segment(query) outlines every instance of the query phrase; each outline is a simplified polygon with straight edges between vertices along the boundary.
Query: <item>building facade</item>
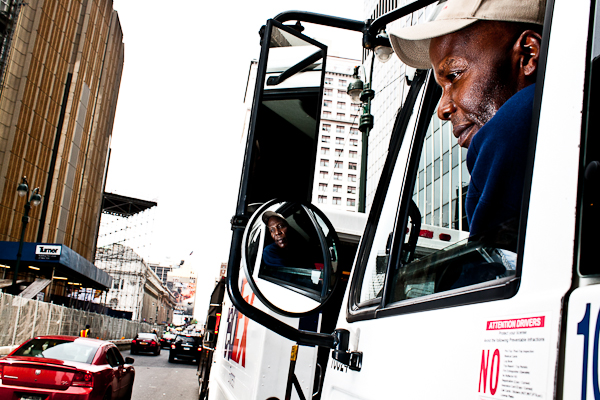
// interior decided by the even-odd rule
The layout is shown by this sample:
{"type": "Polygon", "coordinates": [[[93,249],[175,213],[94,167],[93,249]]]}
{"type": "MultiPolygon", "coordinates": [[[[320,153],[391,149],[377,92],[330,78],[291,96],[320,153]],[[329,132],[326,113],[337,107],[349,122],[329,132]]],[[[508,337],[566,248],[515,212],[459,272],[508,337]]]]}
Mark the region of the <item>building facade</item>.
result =
{"type": "Polygon", "coordinates": [[[113,277],[112,286],[108,291],[103,300],[107,306],[114,310],[127,312],[134,321],[148,322],[160,324],[168,324],[172,322],[176,299],[170,291],[163,284],[158,276],[132,248],[118,244],[114,244],[97,249],[95,265],[105,271],[113,277]]]}
{"type": "Polygon", "coordinates": [[[42,200],[40,205],[31,209],[29,225],[25,233],[25,241],[64,244],[93,263],[110,142],[124,59],[123,36],[118,16],[110,0],[32,0],[25,3],[3,0],[8,11],[2,15],[11,23],[5,25],[6,34],[3,38],[2,59],[0,103],[0,241],[18,241],[25,200],[16,196],[15,189],[25,175],[31,188],[39,187],[42,200]]]}
{"type": "Polygon", "coordinates": [[[318,142],[317,164],[315,170],[312,202],[321,206],[326,206],[349,211],[357,211],[361,163],[361,153],[362,135],[358,128],[359,120],[362,109],[361,104],[353,102],[347,92],[348,85],[353,79],[354,69],[361,61],[334,56],[327,56],[325,82],[318,142]]]}

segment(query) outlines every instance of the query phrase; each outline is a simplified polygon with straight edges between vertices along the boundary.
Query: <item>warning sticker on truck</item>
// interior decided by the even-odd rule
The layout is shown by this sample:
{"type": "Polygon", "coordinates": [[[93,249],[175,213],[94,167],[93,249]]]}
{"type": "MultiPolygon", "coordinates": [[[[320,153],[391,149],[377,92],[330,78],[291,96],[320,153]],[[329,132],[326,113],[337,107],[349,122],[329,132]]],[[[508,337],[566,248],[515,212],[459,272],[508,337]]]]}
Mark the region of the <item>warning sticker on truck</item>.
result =
{"type": "Polygon", "coordinates": [[[549,331],[546,327],[546,316],[541,316],[525,317],[487,321],[486,325],[481,353],[481,363],[479,371],[479,382],[478,393],[480,399],[542,399],[546,397],[547,361],[548,357],[549,331]]]}

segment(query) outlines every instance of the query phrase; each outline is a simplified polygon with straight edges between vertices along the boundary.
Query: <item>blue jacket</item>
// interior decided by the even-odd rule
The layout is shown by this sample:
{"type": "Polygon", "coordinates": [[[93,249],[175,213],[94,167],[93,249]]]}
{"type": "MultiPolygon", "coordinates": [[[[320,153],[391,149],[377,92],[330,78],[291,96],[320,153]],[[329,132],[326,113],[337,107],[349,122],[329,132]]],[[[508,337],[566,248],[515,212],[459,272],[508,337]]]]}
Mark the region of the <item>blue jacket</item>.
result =
{"type": "Polygon", "coordinates": [[[512,96],[474,136],[467,152],[467,167],[471,175],[465,206],[471,236],[488,231],[502,223],[518,217],[520,210],[531,123],[535,85],[530,85],[512,96]]]}

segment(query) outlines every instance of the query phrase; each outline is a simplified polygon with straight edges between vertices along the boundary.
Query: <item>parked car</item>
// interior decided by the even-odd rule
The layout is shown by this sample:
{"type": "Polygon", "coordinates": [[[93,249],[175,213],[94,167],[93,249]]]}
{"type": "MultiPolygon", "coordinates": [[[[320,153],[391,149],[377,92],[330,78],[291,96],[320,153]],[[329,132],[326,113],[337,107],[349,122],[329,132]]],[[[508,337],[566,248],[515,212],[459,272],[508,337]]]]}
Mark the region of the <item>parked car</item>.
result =
{"type": "Polygon", "coordinates": [[[124,359],[117,347],[111,342],[94,339],[69,336],[39,336],[25,342],[4,358],[0,359],[0,399],[22,399],[35,400],[58,399],[84,399],[88,400],[131,399],[135,375],[135,371],[132,365],[134,361],[130,356],[124,359]]]}
{"type": "Polygon", "coordinates": [[[136,337],[132,341],[130,351],[131,354],[137,354],[140,352],[151,352],[156,355],[160,355],[161,347],[157,335],[153,333],[138,333],[136,337]]]}
{"type": "Polygon", "coordinates": [[[177,335],[177,336],[171,346],[169,357],[169,362],[175,362],[176,359],[183,360],[193,360],[197,362],[199,361],[202,350],[202,338],[197,335],[177,335]]]}
{"type": "Polygon", "coordinates": [[[176,335],[170,333],[166,333],[159,339],[160,343],[160,347],[163,348],[170,348],[170,347],[174,340],[176,336],[176,335]]]}

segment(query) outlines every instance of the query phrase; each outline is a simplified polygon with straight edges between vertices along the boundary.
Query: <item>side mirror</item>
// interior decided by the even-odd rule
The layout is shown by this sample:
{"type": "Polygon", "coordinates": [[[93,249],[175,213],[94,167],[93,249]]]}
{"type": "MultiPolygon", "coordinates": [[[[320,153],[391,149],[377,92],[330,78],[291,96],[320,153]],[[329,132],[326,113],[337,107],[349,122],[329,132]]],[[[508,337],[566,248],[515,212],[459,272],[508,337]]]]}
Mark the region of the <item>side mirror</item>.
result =
{"type": "Polygon", "coordinates": [[[133,364],[134,362],[134,358],[130,357],[125,357],[125,364],[133,364]]]}
{"type": "Polygon", "coordinates": [[[244,201],[243,212],[249,215],[253,203],[263,203],[274,198],[298,199],[310,202],[315,168],[319,121],[321,111],[327,47],[289,27],[272,20],[268,20],[262,35],[261,59],[258,66],[251,118],[248,133],[242,183],[240,189],[241,197],[244,201]]]}
{"type": "Polygon", "coordinates": [[[337,248],[339,240],[333,227],[323,213],[312,205],[298,202],[273,200],[266,203],[252,215],[245,231],[242,243],[242,267],[253,293],[265,306],[279,314],[292,317],[304,316],[316,312],[327,301],[339,279],[337,248]]]}

